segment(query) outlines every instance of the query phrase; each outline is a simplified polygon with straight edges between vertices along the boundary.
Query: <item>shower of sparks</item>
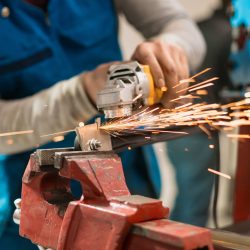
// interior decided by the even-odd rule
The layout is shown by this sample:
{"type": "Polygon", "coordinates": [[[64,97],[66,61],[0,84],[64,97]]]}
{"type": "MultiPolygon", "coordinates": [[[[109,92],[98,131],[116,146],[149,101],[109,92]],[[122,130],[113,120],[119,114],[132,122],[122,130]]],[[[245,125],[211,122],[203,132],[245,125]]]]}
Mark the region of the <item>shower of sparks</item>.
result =
{"type": "MultiPolygon", "coordinates": [[[[196,78],[210,70],[210,67],[189,78],[181,80],[172,87],[178,95],[175,99],[170,100],[171,104],[172,102],[180,105],[171,109],[156,107],[153,108],[140,106],[136,113],[129,117],[117,118],[107,121],[100,126],[101,129],[112,136],[119,137],[128,134],[138,134],[144,136],[145,139],[151,139],[151,135],[164,133],[179,134],[189,134],[184,131],[178,131],[179,128],[194,126],[198,127],[211,138],[211,129],[216,130],[222,129],[229,132],[239,126],[250,125],[250,92],[243,100],[223,105],[215,104],[208,104],[204,102],[194,104],[191,102],[195,99],[201,99],[201,96],[207,95],[209,91],[205,89],[215,84],[214,83],[218,78],[214,77],[201,82],[197,82],[196,78]],[[179,103],[185,100],[186,104],[179,103]],[[183,86],[181,90],[177,87],[183,86]],[[187,84],[191,84],[187,88],[187,84]]],[[[48,134],[39,136],[42,137],[52,137],[54,141],[59,141],[64,139],[64,134],[75,131],[74,129],[48,134]]],[[[6,137],[10,136],[30,134],[34,132],[33,130],[27,130],[25,131],[20,131],[0,133],[0,137],[6,137]]],[[[228,137],[233,138],[246,139],[250,139],[250,135],[229,134],[228,137]]],[[[7,138],[6,143],[10,145],[14,142],[11,138],[7,138]]],[[[138,98],[142,98],[140,93],[134,100],[136,102],[138,98]]],[[[79,122],[80,127],[84,126],[84,122],[79,122]]],[[[209,148],[213,149],[213,145],[209,145],[209,148]]],[[[131,145],[127,149],[132,150],[131,145]]]]}
{"type": "Polygon", "coordinates": [[[11,132],[0,133],[0,137],[13,136],[19,135],[30,134],[34,132],[33,130],[27,130],[23,131],[19,131],[11,132]]]}
{"type": "Polygon", "coordinates": [[[220,176],[228,179],[231,179],[231,176],[218,171],[214,170],[210,168],[208,168],[208,171],[212,173],[220,176]]]}
{"type": "Polygon", "coordinates": [[[206,68],[206,69],[202,71],[187,79],[179,80],[181,81],[172,88],[175,88],[185,83],[189,83],[196,82],[195,79],[197,77],[209,71],[210,70],[212,69],[210,68],[206,68]]]}
{"type": "MultiPolygon", "coordinates": [[[[174,131],[178,128],[183,127],[197,126],[211,138],[211,133],[210,129],[217,130],[222,128],[226,131],[230,131],[234,128],[243,125],[250,125],[250,97],[240,101],[223,105],[202,103],[193,104],[191,99],[200,99],[202,95],[206,95],[209,93],[205,88],[212,86],[214,81],[219,78],[214,77],[201,82],[196,82],[196,77],[202,75],[211,69],[209,68],[187,79],[182,80],[178,83],[174,85],[173,90],[182,84],[191,83],[191,85],[180,90],[176,90],[176,93],[179,93],[179,97],[169,101],[178,104],[182,99],[186,99],[187,103],[171,109],[157,108],[152,109],[148,107],[146,108],[142,108],[136,113],[129,117],[118,118],[108,121],[101,125],[100,129],[104,130],[112,136],[116,136],[118,137],[125,134],[140,134],[147,133],[145,139],[150,138],[149,134],[172,133],[180,133],[187,134],[187,132],[179,131],[174,131]]],[[[248,137],[241,135],[237,135],[237,138],[248,138],[248,137]]]]}
{"type": "Polygon", "coordinates": [[[118,134],[134,132],[139,132],[170,133],[184,133],[186,132],[175,131],[171,131],[169,128],[181,126],[199,126],[202,130],[208,134],[211,132],[203,125],[213,125],[213,123],[224,122],[230,122],[232,118],[227,115],[227,112],[220,110],[220,106],[216,104],[193,104],[189,103],[170,110],[166,109],[162,110],[158,108],[151,110],[147,108],[142,111],[127,118],[116,119],[115,121],[107,122],[101,126],[101,129],[107,131],[112,135],[113,133],[118,134]]]}
{"type": "Polygon", "coordinates": [[[204,81],[188,87],[186,88],[184,88],[180,90],[176,91],[176,93],[184,92],[188,90],[189,92],[203,88],[210,86],[211,86],[214,84],[211,82],[219,79],[218,77],[215,77],[204,81]]]}
{"type": "MultiPolygon", "coordinates": [[[[112,135],[116,135],[118,136],[125,133],[151,132],[152,134],[163,133],[184,133],[186,132],[175,131],[171,129],[183,126],[189,127],[190,126],[197,126],[210,137],[211,137],[210,127],[217,130],[222,128],[226,131],[230,131],[234,128],[245,125],[250,125],[250,110],[245,110],[245,105],[249,104],[249,100],[243,100],[235,103],[225,105],[201,103],[196,104],[188,103],[172,109],[164,109],[156,108],[154,109],[146,108],[135,114],[127,118],[116,119],[102,124],[101,128],[112,135]],[[237,111],[234,107],[238,107],[237,111]]],[[[229,135],[229,137],[236,138],[245,138],[250,139],[250,135],[229,135]]]]}

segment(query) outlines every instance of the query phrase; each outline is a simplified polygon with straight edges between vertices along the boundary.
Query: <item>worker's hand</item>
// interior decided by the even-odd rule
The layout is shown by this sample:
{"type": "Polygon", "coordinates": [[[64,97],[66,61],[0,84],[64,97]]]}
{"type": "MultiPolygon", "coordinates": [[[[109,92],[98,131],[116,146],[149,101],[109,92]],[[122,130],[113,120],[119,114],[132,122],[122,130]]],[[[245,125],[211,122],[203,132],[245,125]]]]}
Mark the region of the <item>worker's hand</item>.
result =
{"type": "Polygon", "coordinates": [[[106,83],[107,74],[109,67],[115,63],[117,62],[111,62],[113,63],[102,64],[99,66],[94,70],[87,72],[83,73],[80,77],[82,81],[83,86],[88,96],[93,103],[96,104],[97,97],[97,93],[101,91],[104,87],[106,83]]]}
{"type": "MultiPolygon", "coordinates": [[[[175,92],[182,88],[186,88],[188,84],[184,84],[177,88],[173,88],[180,80],[188,78],[189,74],[189,68],[187,58],[184,50],[180,47],[176,45],[157,40],[158,41],[153,41],[145,42],[141,43],[136,49],[132,57],[132,59],[137,61],[142,64],[149,65],[153,76],[156,88],[160,88],[167,87],[167,92],[163,96],[161,101],[164,106],[170,108],[173,106],[173,101],[171,104],[169,101],[178,97],[180,95],[175,92]]],[[[180,93],[185,95],[185,92],[180,93]]]]}

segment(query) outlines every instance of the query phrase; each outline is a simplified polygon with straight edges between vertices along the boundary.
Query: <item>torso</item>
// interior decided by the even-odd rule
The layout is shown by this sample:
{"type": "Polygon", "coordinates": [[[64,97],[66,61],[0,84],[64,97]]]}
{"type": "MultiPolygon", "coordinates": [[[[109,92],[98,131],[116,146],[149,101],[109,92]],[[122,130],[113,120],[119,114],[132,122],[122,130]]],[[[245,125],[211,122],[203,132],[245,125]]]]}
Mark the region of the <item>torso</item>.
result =
{"type": "Polygon", "coordinates": [[[49,87],[57,82],[71,77],[85,70],[90,70],[102,63],[121,59],[120,51],[117,39],[117,22],[112,0],[107,1],[99,0],[85,0],[84,2],[80,0],[49,0],[47,7],[47,14],[39,7],[17,0],[4,0],[0,2],[0,8],[6,5],[10,10],[10,16],[6,18],[0,17],[0,28],[3,38],[0,42],[0,94],[2,99],[11,99],[22,98],[33,94],[41,90],[49,87]]]}

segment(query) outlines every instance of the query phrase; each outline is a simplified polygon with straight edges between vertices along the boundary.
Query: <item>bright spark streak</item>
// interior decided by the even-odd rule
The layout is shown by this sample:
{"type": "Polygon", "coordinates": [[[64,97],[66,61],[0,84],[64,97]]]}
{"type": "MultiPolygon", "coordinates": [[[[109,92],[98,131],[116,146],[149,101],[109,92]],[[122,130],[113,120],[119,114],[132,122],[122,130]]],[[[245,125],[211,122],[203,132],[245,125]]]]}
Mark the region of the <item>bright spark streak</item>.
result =
{"type": "Polygon", "coordinates": [[[131,101],[135,102],[140,98],[142,97],[142,94],[139,94],[131,101]]]}
{"type": "Polygon", "coordinates": [[[192,103],[189,103],[182,105],[175,108],[175,110],[179,110],[189,106],[193,104],[192,103]]]}
{"type": "Polygon", "coordinates": [[[207,68],[202,71],[198,73],[191,77],[191,79],[193,79],[211,70],[213,68],[207,68]]]}
{"type": "Polygon", "coordinates": [[[227,137],[232,138],[246,139],[250,139],[250,135],[246,134],[228,134],[227,137]]]}
{"type": "Polygon", "coordinates": [[[200,95],[208,95],[208,91],[206,90],[199,90],[195,92],[197,93],[195,94],[200,95]]]}
{"type": "Polygon", "coordinates": [[[205,88],[211,86],[215,85],[213,83],[209,83],[207,84],[206,84],[202,86],[191,89],[187,90],[190,92],[194,91],[205,88]]]}
{"type": "Polygon", "coordinates": [[[200,99],[200,97],[198,96],[194,96],[190,94],[182,96],[181,96],[175,99],[170,100],[170,102],[176,102],[176,101],[189,98],[190,99],[200,99]]]}
{"type": "Polygon", "coordinates": [[[189,79],[180,80],[179,83],[172,87],[173,89],[176,88],[181,85],[187,83],[195,82],[195,80],[191,78],[187,78],[189,79]]]}
{"type": "Polygon", "coordinates": [[[54,133],[43,135],[42,135],[39,137],[44,137],[55,136],[68,133],[70,132],[74,132],[76,130],[74,129],[70,130],[67,130],[54,133]]]}
{"type": "Polygon", "coordinates": [[[208,171],[212,173],[220,176],[228,179],[231,179],[231,176],[218,171],[214,170],[210,168],[208,168],[208,171]]]}
{"type": "Polygon", "coordinates": [[[11,132],[0,133],[0,137],[10,136],[21,135],[34,133],[34,131],[32,130],[27,130],[23,131],[19,131],[11,132]]]}
{"type": "Polygon", "coordinates": [[[222,108],[229,108],[234,107],[232,108],[237,108],[238,105],[240,109],[240,106],[246,104],[250,104],[250,98],[248,98],[243,100],[236,102],[231,103],[223,105],[222,104],[222,108]]]}
{"type": "Polygon", "coordinates": [[[205,127],[201,125],[199,125],[199,128],[208,135],[209,139],[211,136],[211,132],[205,127]]]}
{"type": "Polygon", "coordinates": [[[59,142],[64,140],[64,136],[60,135],[62,136],[57,136],[52,139],[54,142],[59,142]]]}
{"type": "Polygon", "coordinates": [[[205,73],[210,70],[212,69],[210,68],[206,68],[206,69],[202,71],[187,79],[180,80],[178,84],[173,87],[174,88],[175,88],[183,84],[188,83],[195,82],[195,78],[205,73]]]}

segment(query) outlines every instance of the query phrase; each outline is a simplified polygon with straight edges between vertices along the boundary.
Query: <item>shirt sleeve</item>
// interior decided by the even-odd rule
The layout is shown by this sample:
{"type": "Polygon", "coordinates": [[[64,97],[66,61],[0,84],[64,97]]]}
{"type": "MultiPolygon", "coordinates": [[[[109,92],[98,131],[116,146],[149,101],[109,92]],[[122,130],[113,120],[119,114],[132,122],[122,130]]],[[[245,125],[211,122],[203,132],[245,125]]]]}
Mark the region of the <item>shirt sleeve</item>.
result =
{"type": "Polygon", "coordinates": [[[138,31],[142,33],[145,38],[150,39],[161,39],[169,43],[174,43],[183,48],[187,56],[191,70],[195,70],[201,63],[205,55],[206,48],[204,39],[195,23],[191,20],[182,6],[177,0],[116,0],[116,5],[120,12],[124,13],[126,18],[138,31]]]}
{"type": "Polygon", "coordinates": [[[0,128],[0,154],[11,154],[26,151],[33,148],[39,144],[44,144],[51,140],[54,136],[49,136],[43,137],[42,135],[50,134],[73,129],[82,121],[86,121],[98,113],[97,111],[93,106],[86,95],[79,76],[77,76],[68,80],[62,81],[56,84],[52,87],[29,97],[18,100],[9,100],[11,101],[0,100],[0,115],[1,119],[0,128]],[[27,130],[33,130],[33,133],[21,135],[17,135],[9,137],[3,136],[3,133],[17,131],[25,131],[27,130]],[[11,138],[12,143],[7,142],[11,138]]]}

